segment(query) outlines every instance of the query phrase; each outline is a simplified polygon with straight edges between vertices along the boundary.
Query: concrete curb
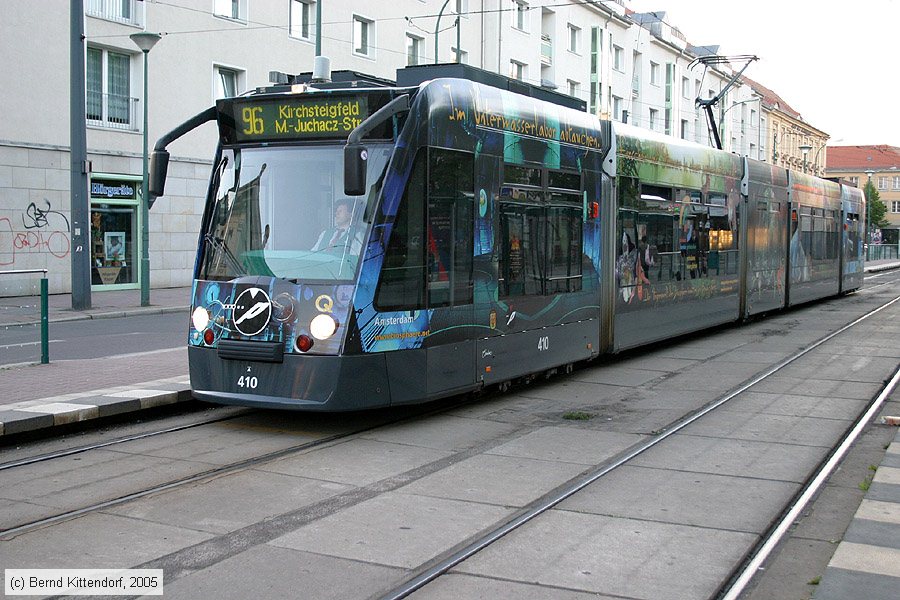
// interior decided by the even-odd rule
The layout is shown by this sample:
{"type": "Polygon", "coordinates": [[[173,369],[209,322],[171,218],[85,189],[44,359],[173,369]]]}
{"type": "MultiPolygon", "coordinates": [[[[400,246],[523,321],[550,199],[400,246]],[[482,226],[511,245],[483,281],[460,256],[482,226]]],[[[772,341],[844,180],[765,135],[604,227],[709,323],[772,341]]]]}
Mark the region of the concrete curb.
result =
{"type": "Polygon", "coordinates": [[[33,432],[54,427],[183,402],[191,399],[189,380],[185,376],[142,383],[139,387],[128,386],[46,398],[10,404],[0,409],[0,438],[10,435],[33,432]]]}

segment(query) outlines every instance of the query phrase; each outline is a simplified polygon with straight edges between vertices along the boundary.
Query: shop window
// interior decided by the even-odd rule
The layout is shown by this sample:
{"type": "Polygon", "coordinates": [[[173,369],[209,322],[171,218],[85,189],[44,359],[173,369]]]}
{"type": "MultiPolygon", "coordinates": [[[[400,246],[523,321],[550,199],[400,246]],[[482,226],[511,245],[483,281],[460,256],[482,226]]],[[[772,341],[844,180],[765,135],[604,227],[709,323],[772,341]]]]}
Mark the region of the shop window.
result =
{"type": "Polygon", "coordinates": [[[128,180],[102,179],[94,178],[91,182],[91,261],[93,285],[131,284],[137,282],[138,273],[137,196],[136,192],[139,182],[128,180]]]}

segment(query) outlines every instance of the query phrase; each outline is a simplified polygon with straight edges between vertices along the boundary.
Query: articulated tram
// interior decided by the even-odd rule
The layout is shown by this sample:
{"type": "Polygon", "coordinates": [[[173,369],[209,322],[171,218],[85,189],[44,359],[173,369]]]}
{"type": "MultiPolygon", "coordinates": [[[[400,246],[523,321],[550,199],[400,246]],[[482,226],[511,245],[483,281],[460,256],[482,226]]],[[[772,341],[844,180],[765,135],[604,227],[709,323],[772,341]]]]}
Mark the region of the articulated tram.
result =
{"type": "Polygon", "coordinates": [[[219,139],[198,243],[188,344],[191,385],[196,398],[219,403],[318,411],[341,411],[421,402],[569,369],[574,363],[859,288],[862,284],[864,195],[854,188],[592,116],[581,110],[536,97],[554,95],[494,75],[488,84],[465,78],[435,78],[398,86],[351,84],[280,85],[223,100],[162,138],[152,156],[151,195],[163,195],[169,143],[209,119],[218,123],[219,139]]]}

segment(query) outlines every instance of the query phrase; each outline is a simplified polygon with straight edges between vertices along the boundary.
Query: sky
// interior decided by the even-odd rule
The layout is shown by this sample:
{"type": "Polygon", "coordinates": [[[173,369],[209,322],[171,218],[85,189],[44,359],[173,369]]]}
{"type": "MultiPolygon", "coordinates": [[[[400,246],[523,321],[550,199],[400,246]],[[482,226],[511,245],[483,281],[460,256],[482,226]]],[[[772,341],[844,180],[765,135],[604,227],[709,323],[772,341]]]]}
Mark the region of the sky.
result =
{"type": "Polygon", "coordinates": [[[625,6],[636,12],[666,12],[665,22],[681,30],[690,44],[697,46],[718,44],[720,55],[756,54],[759,58],[744,74],[777,93],[811,125],[831,135],[827,145],[854,145],[885,144],[900,147],[900,0],[859,0],[849,4],[816,0],[760,0],[737,2],[729,0],[625,0],[625,6]]]}

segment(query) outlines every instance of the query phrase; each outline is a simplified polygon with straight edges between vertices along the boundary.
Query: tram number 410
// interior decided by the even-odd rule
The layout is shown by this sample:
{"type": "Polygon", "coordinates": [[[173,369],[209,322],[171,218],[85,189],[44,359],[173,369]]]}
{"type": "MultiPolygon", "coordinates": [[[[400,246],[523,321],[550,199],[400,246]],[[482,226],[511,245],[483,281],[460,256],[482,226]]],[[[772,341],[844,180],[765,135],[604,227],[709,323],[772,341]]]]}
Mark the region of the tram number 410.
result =
{"type": "Polygon", "coordinates": [[[545,351],[549,350],[549,336],[543,336],[538,338],[538,342],[537,347],[539,351],[545,351]]]}
{"type": "Polygon", "coordinates": [[[238,387],[249,389],[256,389],[258,385],[258,378],[255,376],[240,376],[237,382],[238,387]]]}

